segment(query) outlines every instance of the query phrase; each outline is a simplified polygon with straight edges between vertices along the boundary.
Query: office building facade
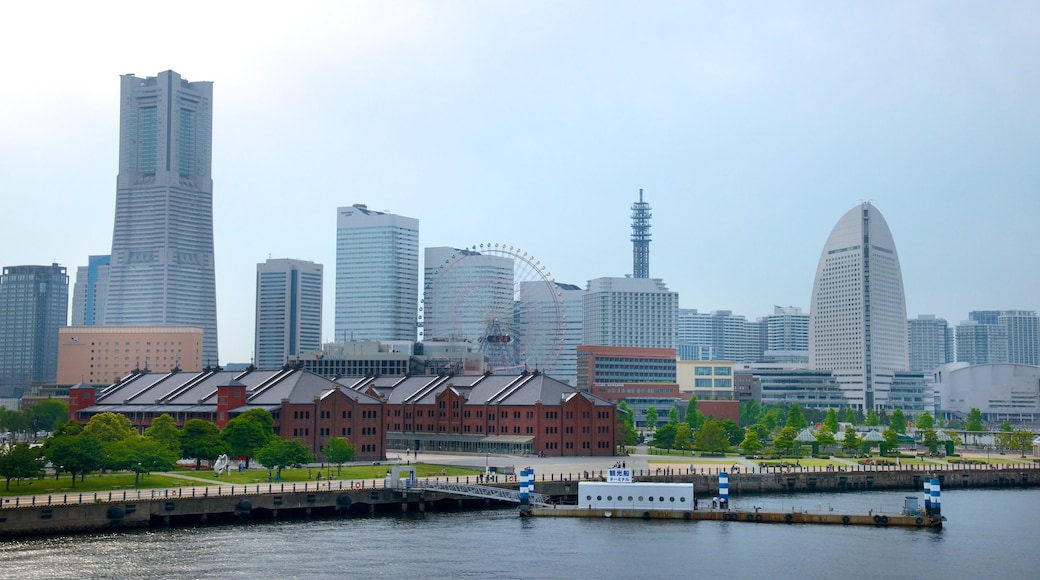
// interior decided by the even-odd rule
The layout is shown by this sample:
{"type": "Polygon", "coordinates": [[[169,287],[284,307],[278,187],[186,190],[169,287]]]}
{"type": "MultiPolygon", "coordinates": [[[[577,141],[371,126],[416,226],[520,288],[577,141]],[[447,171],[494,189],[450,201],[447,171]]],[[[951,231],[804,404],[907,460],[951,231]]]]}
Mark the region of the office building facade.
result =
{"type": "Polygon", "coordinates": [[[920,315],[915,319],[908,319],[908,343],[909,371],[929,372],[938,367],[953,361],[954,351],[954,339],[953,334],[946,321],[933,315],[920,315]]]}
{"type": "Polygon", "coordinates": [[[387,341],[404,340],[415,341],[418,305],[418,240],[419,220],[389,213],[370,210],[362,203],[338,208],[337,226],[334,341],[341,342],[370,340],[387,341]]]}
{"type": "Polygon", "coordinates": [[[49,266],[31,265],[4,267],[0,280],[0,397],[17,397],[34,383],[55,382],[58,363],[58,329],[68,321],[68,278],[65,267],[53,264],[49,266]]]}
{"type": "Polygon", "coordinates": [[[291,357],[297,357],[304,353],[318,351],[321,347],[323,265],[308,261],[291,259],[270,259],[257,265],[254,365],[260,369],[276,369],[286,364],[291,357]]]}
{"type": "Polygon", "coordinates": [[[900,266],[892,234],[884,218],[872,204],[865,202],[846,213],[834,227],[823,248],[815,277],[811,299],[809,334],[809,369],[832,371],[850,405],[863,410],[885,409],[895,371],[906,371],[909,365],[908,354],[906,307],[900,266]]]}
{"type": "Polygon", "coordinates": [[[107,386],[118,382],[135,372],[153,371],[160,372],[197,372],[202,370],[204,330],[200,327],[172,326],[141,327],[123,326],[96,326],[62,326],[58,332],[58,361],[57,384],[68,386],[83,383],[95,386],[107,386]]]}
{"type": "Polygon", "coordinates": [[[972,364],[995,364],[1008,362],[1008,340],[1007,329],[1004,325],[980,323],[976,320],[968,320],[956,325],[956,361],[972,364]]]}
{"type": "Polygon", "coordinates": [[[123,326],[184,325],[203,327],[205,365],[219,365],[216,305],[211,162],[212,154],[212,82],[189,82],[170,70],[153,77],[141,78],[129,74],[121,77],[120,139],[119,168],[105,324],[123,326]]]}
{"type": "Polygon", "coordinates": [[[76,280],[73,288],[72,313],[70,324],[76,326],[89,326],[105,324],[105,304],[107,299],[110,265],[110,256],[105,255],[89,256],[87,266],[81,266],[77,268],[76,280]]]}
{"type": "Polygon", "coordinates": [[[661,279],[645,278],[597,278],[589,281],[583,300],[583,344],[590,345],[647,348],[675,349],[676,326],[678,311],[678,293],[669,291],[661,279]]]}

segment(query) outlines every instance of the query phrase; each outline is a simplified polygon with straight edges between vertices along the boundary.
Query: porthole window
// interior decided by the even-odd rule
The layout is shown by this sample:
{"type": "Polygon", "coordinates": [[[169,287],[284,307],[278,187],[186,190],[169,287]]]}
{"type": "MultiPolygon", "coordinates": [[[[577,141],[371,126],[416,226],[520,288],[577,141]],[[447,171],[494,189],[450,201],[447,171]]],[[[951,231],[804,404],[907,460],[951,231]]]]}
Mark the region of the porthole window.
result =
{"type": "Polygon", "coordinates": [[[590,500],[592,499],[591,495],[587,495],[587,498],[585,499],[590,500]]]}
{"type": "Polygon", "coordinates": [[[632,496],[628,496],[628,500],[629,502],[633,501],[633,497],[632,496]]]}
{"type": "Polygon", "coordinates": [[[664,498],[663,496],[659,498],[660,503],[661,502],[664,502],[664,498]]]}
{"type": "Polygon", "coordinates": [[[654,501],[654,498],[651,496],[648,497],[648,498],[650,502],[654,501]]]}
{"type": "Polygon", "coordinates": [[[599,496],[596,497],[597,501],[601,501],[602,500],[602,496],[597,495],[599,496]]]}
{"type": "Polygon", "coordinates": [[[670,497],[669,500],[670,502],[674,502],[675,500],[675,498],[674,497],[670,497]]]}
{"type": "Polygon", "coordinates": [[[639,496],[638,499],[638,501],[643,502],[641,501],[645,501],[644,500],[643,496],[639,496]]]}
{"type": "Polygon", "coordinates": [[[680,502],[685,502],[685,497],[680,497],[680,502]]]}

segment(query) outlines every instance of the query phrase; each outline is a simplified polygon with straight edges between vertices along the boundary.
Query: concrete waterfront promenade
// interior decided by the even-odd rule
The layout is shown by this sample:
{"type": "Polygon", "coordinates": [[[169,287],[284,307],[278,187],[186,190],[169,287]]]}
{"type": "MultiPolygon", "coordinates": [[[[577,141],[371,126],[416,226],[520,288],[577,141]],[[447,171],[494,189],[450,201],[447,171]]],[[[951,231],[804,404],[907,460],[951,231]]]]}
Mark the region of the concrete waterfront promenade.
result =
{"type": "MultiPolygon", "coordinates": [[[[0,536],[104,530],[121,527],[159,525],[193,525],[210,521],[329,515],[362,515],[380,512],[475,508],[509,504],[493,500],[469,498],[436,489],[430,482],[477,483],[477,476],[447,476],[420,478],[413,490],[387,488],[385,479],[339,479],[290,483],[224,483],[207,472],[176,472],[167,474],[184,479],[185,486],[160,489],[91,492],[5,497],[0,512],[0,536]]],[[[550,497],[553,504],[576,504],[578,480],[601,480],[608,469],[623,462],[638,481],[691,483],[699,496],[707,498],[717,493],[720,470],[729,473],[729,494],[734,497],[757,494],[887,490],[920,491],[926,478],[940,478],[944,490],[992,487],[1040,487],[1040,466],[1032,463],[974,465],[933,462],[887,466],[863,465],[842,461],[830,466],[762,467],[752,460],[732,457],[709,459],[639,454],[614,457],[557,457],[462,455],[421,453],[411,461],[479,469],[490,466],[500,474],[490,485],[516,489],[517,483],[504,473],[530,467],[535,471],[536,491],[550,497]]],[[[395,456],[385,463],[388,469],[398,461],[395,456]]]]}

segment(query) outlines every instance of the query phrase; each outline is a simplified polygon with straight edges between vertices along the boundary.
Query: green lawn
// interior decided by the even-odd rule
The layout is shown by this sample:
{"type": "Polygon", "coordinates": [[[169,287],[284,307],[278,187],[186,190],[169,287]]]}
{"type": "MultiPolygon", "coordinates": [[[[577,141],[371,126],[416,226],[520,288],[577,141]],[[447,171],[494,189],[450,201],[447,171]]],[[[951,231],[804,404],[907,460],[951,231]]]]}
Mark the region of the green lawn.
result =
{"type": "MultiPolygon", "coordinates": [[[[74,488],[70,476],[64,474],[56,480],[52,475],[43,479],[24,480],[20,483],[16,480],[11,480],[9,489],[0,488],[0,495],[4,496],[21,495],[62,494],[77,495],[81,493],[106,492],[115,490],[134,489],[135,474],[131,473],[117,473],[113,474],[88,474],[84,480],[80,481],[78,477],[74,488]]],[[[139,482],[139,489],[165,488],[169,487],[190,486],[190,482],[177,478],[161,474],[142,475],[139,482]]]]}
{"type": "MultiPolygon", "coordinates": [[[[280,482],[285,483],[315,481],[319,472],[321,475],[321,481],[327,481],[331,472],[332,479],[339,480],[382,479],[392,467],[392,464],[378,465],[345,466],[340,469],[336,467],[314,468],[282,469],[280,482]]],[[[234,470],[229,474],[214,477],[212,470],[205,470],[186,472],[184,474],[208,480],[212,479],[215,484],[242,484],[267,483],[268,470],[249,469],[242,472],[234,470]]],[[[450,476],[474,476],[483,470],[419,463],[415,465],[417,477],[434,477],[443,475],[450,476]]]]}
{"type": "Polygon", "coordinates": [[[799,465],[805,467],[847,466],[846,464],[829,459],[806,457],[804,458],[785,458],[778,460],[753,460],[757,465],[766,466],[778,466],[782,463],[789,466],[799,465]]]}

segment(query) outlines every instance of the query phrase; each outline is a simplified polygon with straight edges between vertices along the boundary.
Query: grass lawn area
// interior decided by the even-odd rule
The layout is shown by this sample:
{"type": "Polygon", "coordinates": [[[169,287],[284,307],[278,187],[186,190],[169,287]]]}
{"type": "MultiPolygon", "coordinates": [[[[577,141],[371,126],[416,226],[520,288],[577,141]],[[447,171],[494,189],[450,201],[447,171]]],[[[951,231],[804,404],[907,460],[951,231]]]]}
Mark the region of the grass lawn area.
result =
{"type": "MultiPolygon", "coordinates": [[[[52,475],[43,479],[23,480],[20,484],[15,480],[11,481],[9,491],[0,486],[0,496],[54,494],[67,494],[72,495],[82,493],[104,492],[127,489],[133,490],[135,475],[131,473],[118,473],[114,474],[88,474],[84,481],[80,481],[78,475],[74,488],[70,476],[64,474],[56,481],[52,475]]],[[[165,488],[170,487],[189,486],[192,484],[185,480],[161,474],[154,474],[148,475],[142,474],[139,481],[139,489],[165,488]]]]}
{"type": "Polygon", "coordinates": [[[830,459],[807,457],[801,458],[785,458],[781,459],[753,460],[757,465],[768,466],[778,466],[782,463],[788,465],[794,465],[799,464],[803,467],[845,466],[846,464],[830,459]]]}
{"type": "MultiPolygon", "coordinates": [[[[280,483],[314,481],[320,471],[323,481],[327,481],[330,473],[333,480],[383,479],[394,464],[345,466],[340,469],[338,467],[282,469],[280,483]]],[[[229,474],[214,477],[212,470],[205,470],[186,472],[187,474],[204,479],[212,479],[215,484],[242,484],[267,483],[268,470],[249,469],[240,473],[234,470],[229,474]]],[[[452,476],[476,475],[483,470],[453,467],[432,464],[418,463],[414,464],[418,478],[441,476],[443,471],[443,475],[452,476]]]]}

